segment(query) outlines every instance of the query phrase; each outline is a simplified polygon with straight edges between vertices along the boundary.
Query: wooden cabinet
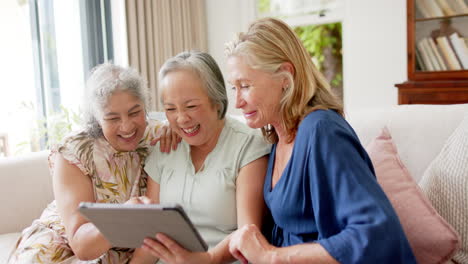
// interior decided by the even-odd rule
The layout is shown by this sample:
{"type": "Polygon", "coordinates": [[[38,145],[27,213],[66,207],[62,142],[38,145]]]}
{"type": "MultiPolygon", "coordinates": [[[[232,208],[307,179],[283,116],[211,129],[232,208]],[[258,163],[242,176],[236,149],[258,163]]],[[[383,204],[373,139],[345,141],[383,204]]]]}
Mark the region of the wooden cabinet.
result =
{"type": "Polygon", "coordinates": [[[464,0],[407,0],[407,53],[408,81],[395,85],[398,89],[398,104],[445,104],[468,103],[468,9],[464,0]]]}

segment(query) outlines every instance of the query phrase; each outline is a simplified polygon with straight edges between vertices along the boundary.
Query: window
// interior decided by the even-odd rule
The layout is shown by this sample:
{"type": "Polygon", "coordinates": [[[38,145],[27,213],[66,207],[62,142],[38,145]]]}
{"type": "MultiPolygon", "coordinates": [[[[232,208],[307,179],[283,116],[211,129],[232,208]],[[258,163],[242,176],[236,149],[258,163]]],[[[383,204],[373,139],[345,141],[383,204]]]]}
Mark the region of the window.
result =
{"type": "Polygon", "coordinates": [[[24,1],[7,0],[5,1],[0,1],[0,33],[2,37],[0,44],[0,56],[2,60],[0,64],[0,69],[2,73],[3,88],[1,88],[2,94],[0,98],[0,132],[8,140],[9,151],[3,150],[0,154],[5,157],[6,153],[15,154],[18,150],[17,145],[26,140],[30,141],[33,136],[31,133],[35,124],[35,109],[37,97],[34,82],[34,68],[32,48],[33,43],[31,39],[30,26],[31,23],[28,4],[24,1]]]}
{"type": "Polygon", "coordinates": [[[0,31],[3,37],[0,44],[1,70],[5,73],[0,104],[0,135],[7,140],[9,149],[0,146],[0,156],[21,154],[44,149],[61,137],[72,128],[73,120],[69,120],[78,114],[87,76],[91,68],[98,64],[113,59],[111,22],[109,0],[58,1],[22,0],[0,0],[0,31]]]}
{"type": "Polygon", "coordinates": [[[342,0],[257,0],[257,15],[260,17],[272,16],[280,18],[293,28],[301,40],[311,56],[314,63],[327,79],[331,85],[333,90],[337,96],[343,99],[342,48],[342,22],[344,13],[342,0]]]}

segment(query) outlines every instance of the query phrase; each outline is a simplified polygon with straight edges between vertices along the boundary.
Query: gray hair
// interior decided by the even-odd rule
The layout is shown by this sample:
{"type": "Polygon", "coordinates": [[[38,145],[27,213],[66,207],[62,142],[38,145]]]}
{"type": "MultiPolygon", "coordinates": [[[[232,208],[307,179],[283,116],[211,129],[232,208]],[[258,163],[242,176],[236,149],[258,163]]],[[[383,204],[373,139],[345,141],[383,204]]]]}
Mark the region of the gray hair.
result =
{"type": "Polygon", "coordinates": [[[103,115],[103,111],[108,102],[110,97],[116,92],[127,92],[134,96],[143,102],[145,111],[146,113],[146,106],[148,102],[146,83],[137,70],[130,68],[126,68],[107,62],[97,66],[91,71],[91,75],[87,81],[87,89],[84,104],[84,115],[85,129],[92,137],[96,138],[103,135],[102,129],[99,122],[103,115]]]}
{"type": "Polygon", "coordinates": [[[189,70],[195,73],[200,78],[203,87],[206,91],[212,103],[219,106],[218,113],[218,119],[224,119],[228,105],[228,100],[223,76],[219,67],[213,57],[207,53],[195,51],[186,51],[180,53],[174,57],[169,59],[164,63],[159,72],[159,82],[161,82],[168,73],[179,70],[189,70]]]}

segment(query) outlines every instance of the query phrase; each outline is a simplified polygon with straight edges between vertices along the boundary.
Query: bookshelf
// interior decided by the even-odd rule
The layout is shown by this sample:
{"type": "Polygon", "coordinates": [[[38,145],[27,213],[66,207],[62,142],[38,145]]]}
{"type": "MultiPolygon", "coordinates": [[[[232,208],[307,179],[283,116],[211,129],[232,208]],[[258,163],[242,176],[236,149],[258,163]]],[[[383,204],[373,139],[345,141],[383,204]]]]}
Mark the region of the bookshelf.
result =
{"type": "Polygon", "coordinates": [[[406,82],[394,85],[398,88],[398,104],[445,104],[468,103],[468,6],[465,0],[407,0],[407,44],[408,52],[407,56],[408,78],[406,82]]]}

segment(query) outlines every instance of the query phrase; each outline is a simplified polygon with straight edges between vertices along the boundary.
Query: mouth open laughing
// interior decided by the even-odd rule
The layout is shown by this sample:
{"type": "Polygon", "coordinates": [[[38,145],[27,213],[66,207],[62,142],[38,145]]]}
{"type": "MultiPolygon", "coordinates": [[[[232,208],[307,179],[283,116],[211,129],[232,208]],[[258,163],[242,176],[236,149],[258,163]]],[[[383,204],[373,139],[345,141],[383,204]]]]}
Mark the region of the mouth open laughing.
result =
{"type": "Polygon", "coordinates": [[[186,135],[190,137],[195,136],[197,134],[198,134],[200,128],[200,124],[197,125],[190,128],[181,128],[181,129],[184,133],[186,135]]]}

